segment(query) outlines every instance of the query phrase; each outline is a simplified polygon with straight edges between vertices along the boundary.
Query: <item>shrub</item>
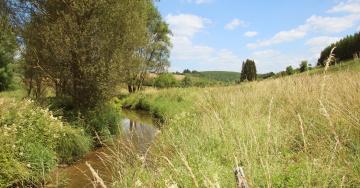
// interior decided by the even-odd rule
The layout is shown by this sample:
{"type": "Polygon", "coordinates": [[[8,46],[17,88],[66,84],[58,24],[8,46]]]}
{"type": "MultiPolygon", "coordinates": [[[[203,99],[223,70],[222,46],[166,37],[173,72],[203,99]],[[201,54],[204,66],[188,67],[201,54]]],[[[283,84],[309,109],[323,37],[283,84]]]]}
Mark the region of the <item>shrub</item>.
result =
{"type": "Polygon", "coordinates": [[[185,76],[185,77],[182,81],[181,83],[182,87],[191,87],[193,85],[193,81],[192,80],[189,76],[185,76]]]}
{"type": "Polygon", "coordinates": [[[176,78],[171,74],[165,73],[167,74],[162,74],[157,77],[154,81],[154,86],[158,88],[164,88],[175,87],[177,84],[176,78]]]}
{"type": "Polygon", "coordinates": [[[112,137],[111,136],[119,134],[120,130],[121,116],[119,112],[119,110],[115,105],[110,102],[105,104],[104,104],[97,107],[85,113],[83,119],[78,120],[84,126],[88,133],[94,137],[97,142],[96,144],[99,144],[104,141],[108,140],[112,137]]]}
{"type": "Polygon", "coordinates": [[[300,66],[299,70],[300,68],[300,72],[303,72],[308,71],[308,62],[306,61],[302,61],[300,65],[300,66]]]}
{"type": "Polygon", "coordinates": [[[294,70],[292,66],[288,66],[286,69],[286,73],[289,75],[290,75],[294,74],[294,70]]]}
{"type": "Polygon", "coordinates": [[[32,102],[27,100],[21,101],[17,101],[6,98],[0,98],[0,164],[0,187],[6,187],[15,184],[26,184],[30,183],[36,185],[40,183],[47,174],[56,166],[57,162],[71,162],[83,156],[90,149],[90,143],[88,138],[81,129],[76,129],[71,127],[67,124],[54,117],[51,112],[46,109],[41,108],[37,106],[32,102]]]}

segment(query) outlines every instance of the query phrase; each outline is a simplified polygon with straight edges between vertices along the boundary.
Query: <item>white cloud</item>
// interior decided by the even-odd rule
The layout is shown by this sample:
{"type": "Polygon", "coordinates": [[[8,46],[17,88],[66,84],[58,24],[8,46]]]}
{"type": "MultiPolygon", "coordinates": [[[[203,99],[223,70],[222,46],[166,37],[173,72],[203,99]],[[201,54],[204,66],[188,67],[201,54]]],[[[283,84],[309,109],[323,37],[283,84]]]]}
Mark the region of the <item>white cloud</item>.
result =
{"type": "Polygon", "coordinates": [[[312,16],[308,19],[307,20],[305,26],[305,28],[306,26],[308,31],[315,31],[329,33],[338,33],[346,30],[354,26],[355,23],[360,20],[360,15],[347,15],[349,16],[337,17],[328,17],[316,16],[312,16]]]}
{"type": "Polygon", "coordinates": [[[318,36],[320,37],[315,37],[308,40],[305,44],[310,47],[310,50],[312,54],[312,58],[317,59],[319,56],[322,50],[329,45],[341,39],[337,37],[322,36],[318,36]]]}
{"type": "Polygon", "coordinates": [[[270,71],[277,72],[285,70],[286,67],[290,65],[294,67],[298,67],[299,62],[305,58],[296,55],[286,54],[276,50],[269,49],[267,50],[257,51],[252,53],[251,59],[254,59],[255,62],[259,73],[265,73],[270,71]]]}
{"type": "Polygon", "coordinates": [[[303,37],[306,35],[306,30],[303,28],[305,27],[299,26],[301,27],[287,31],[283,31],[279,32],[272,37],[272,38],[265,40],[258,41],[255,43],[253,43],[247,44],[248,49],[249,48],[253,48],[264,47],[268,46],[285,42],[289,42],[303,37]]]}
{"type": "Polygon", "coordinates": [[[206,45],[196,44],[193,41],[193,37],[197,34],[203,32],[206,28],[211,22],[211,20],[196,15],[188,14],[170,15],[172,14],[166,16],[166,20],[170,27],[173,32],[173,36],[171,36],[173,47],[171,55],[171,60],[178,62],[182,62],[193,65],[205,65],[202,67],[218,67],[218,69],[223,69],[236,68],[241,67],[241,59],[236,55],[232,52],[226,49],[216,49],[212,47],[206,45]]]}
{"type": "Polygon", "coordinates": [[[168,14],[165,19],[170,26],[172,30],[174,35],[179,36],[191,37],[202,30],[207,24],[211,23],[212,22],[208,19],[196,15],[188,14],[184,14],[174,15],[168,14]]]}
{"type": "Polygon", "coordinates": [[[245,27],[246,25],[247,24],[243,21],[239,19],[236,18],[234,19],[225,25],[225,29],[229,30],[233,30],[240,26],[241,27],[245,27]]]}
{"type": "Polygon", "coordinates": [[[290,42],[305,37],[309,33],[313,32],[330,34],[328,33],[337,33],[342,32],[348,29],[353,27],[360,19],[360,15],[351,15],[340,17],[328,17],[316,16],[314,15],[306,20],[305,24],[301,25],[294,29],[279,32],[269,39],[257,41],[258,42],[246,44],[248,48],[253,48],[264,47],[282,43],[286,42],[290,42]]]}
{"type": "Polygon", "coordinates": [[[306,45],[313,47],[315,46],[316,48],[316,46],[325,47],[339,40],[339,38],[337,37],[321,36],[317,37],[316,37],[309,39],[306,43],[306,45]]]}
{"type": "Polygon", "coordinates": [[[327,11],[330,13],[336,13],[343,12],[355,14],[360,13],[360,0],[349,0],[345,2],[341,2],[334,7],[327,11]]]}
{"type": "Polygon", "coordinates": [[[254,37],[258,35],[258,32],[254,31],[247,31],[249,32],[245,32],[244,35],[244,36],[249,37],[254,37]]]}
{"type": "Polygon", "coordinates": [[[357,31],[360,31],[360,24],[357,28],[357,31]]]}
{"type": "Polygon", "coordinates": [[[200,4],[210,3],[212,0],[187,0],[187,2],[191,3],[200,4]]]}
{"type": "MultiPolygon", "coordinates": [[[[253,48],[264,47],[282,43],[286,42],[290,42],[304,37],[310,33],[325,34],[339,33],[347,30],[354,27],[360,20],[360,0],[348,0],[339,3],[327,11],[329,13],[345,13],[348,15],[342,16],[320,16],[314,15],[310,17],[301,25],[292,29],[279,32],[275,34],[272,38],[258,41],[254,43],[247,44],[247,48],[253,48]]],[[[360,31],[360,25],[358,29],[360,31]]]]}

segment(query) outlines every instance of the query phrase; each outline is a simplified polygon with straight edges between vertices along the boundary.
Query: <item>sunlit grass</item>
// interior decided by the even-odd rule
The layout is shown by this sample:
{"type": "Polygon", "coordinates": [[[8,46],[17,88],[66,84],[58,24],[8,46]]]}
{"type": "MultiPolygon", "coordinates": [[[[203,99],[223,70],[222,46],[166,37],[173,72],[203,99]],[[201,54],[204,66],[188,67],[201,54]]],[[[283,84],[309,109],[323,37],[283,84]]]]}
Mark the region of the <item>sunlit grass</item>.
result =
{"type": "MultiPolygon", "coordinates": [[[[127,102],[134,107],[138,105],[140,100],[147,101],[149,111],[157,106],[164,106],[163,111],[159,111],[167,121],[154,143],[145,156],[138,157],[116,154],[115,163],[120,170],[116,177],[123,177],[114,183],[119,187],[128,186],[134,186],[140,182],[144,187],[164,187],[175,185],[182,187],[235,187],[235,178],[232,170],[236,165],[237,160],[244,169],[248,183],[253,187],[356,187],[360,185],[360,118],[360,75],[358,71],[345,70],[330,73],[324,76],[320,74],[310,76],[305,74],[301,76],[283,78],[243,84],[239,86],[198,89],[171,89],[148,94],[138,94],[130,97],[127,102]],[[133,174],[130,179],[126,174],[133,174]],[[187,107],[177,108],[183,104],[187,107]],[[183,99],[178,102],[177,98],[183,99]]],[[[131,148],[123,147],[122,153],[131,148]]]]}

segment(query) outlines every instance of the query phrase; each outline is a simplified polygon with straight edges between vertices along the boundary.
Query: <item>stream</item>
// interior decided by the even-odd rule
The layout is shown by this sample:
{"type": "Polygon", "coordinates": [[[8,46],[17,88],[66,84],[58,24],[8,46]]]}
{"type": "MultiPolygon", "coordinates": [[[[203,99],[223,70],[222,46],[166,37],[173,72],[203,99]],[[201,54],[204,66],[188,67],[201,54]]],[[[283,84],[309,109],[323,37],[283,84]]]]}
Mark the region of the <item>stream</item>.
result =
{"type": "MultiPolygon", "coordinates": [[[[90,152],[82,159],[76,163],[72,165],[65,167],[58,168],[51,176],[52,182],[46,187],[61,187],[74,188],[93,187],[92,182],[91,184],[92,175],[89,169],[84,162],[88,162],[98,173],[105,183],[107,182],[111,182],[112,173],[111,172],[102,161],[99,156],[104,156],[104,154],[111,154],[110,148],[113,146],[108,147],[102,147],[90,152]]],[[[136,148],[136,152],[145,153],[148,148],[152,142],[156,135],[159,130],[155,125],[154,119],[146,112],[138,112],[123,110],[122,113],[125,118],[122,120],[121,127],[123,131],[119,139],[120,140],[132,145],[136,148]]]]}

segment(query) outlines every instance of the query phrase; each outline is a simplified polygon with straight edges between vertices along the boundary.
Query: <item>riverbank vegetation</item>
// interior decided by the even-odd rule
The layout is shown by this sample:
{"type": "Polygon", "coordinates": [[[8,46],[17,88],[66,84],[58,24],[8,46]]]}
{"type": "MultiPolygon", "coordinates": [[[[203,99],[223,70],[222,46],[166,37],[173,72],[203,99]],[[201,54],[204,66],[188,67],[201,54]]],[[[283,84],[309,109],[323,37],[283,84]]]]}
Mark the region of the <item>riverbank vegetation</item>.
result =
{"type": "Polygon", "coordinates": [[[69,164],[79,159],[92,148],[106,143],[119,134],[121,119],[119,112],[120,105],[116,103],[119,87],[125,88],[131,93],[142,89],[145,75],[150,72],[163,73],[169,65],[170,33],[168,26],[163,20],[152,0],[130,1],[74,1],[6,0],[0,2],[0,91],[5,91],[0,94],[0,121],[1,145],[5,145],[0,151],[0,183],[0,187],[17,186],[45,186],[48,174],[59,164],[69,164]]]}
{"type": "Polygon", "coordinates": [[[40,107],[34,102],[30,100],[23,100],[19,101],[14,98],[1,97],[0,100],[0,146],[0,187],[18,186],[23,187],[30,185],[34,186],[42,184],[47,181],[48,173],[56,167],[57,163],[70,163],[79,159],[91,148],[91,140],[85,133],[84,128],[75,128],[55,117],[52,112],[40,107]]]}
{"type": "MultiPolygon", "coordinates": [[[[47,1],[41,0],[5,0],[0,3],[0,187],[41,187],[47,184],[51,172],[62,164],[71,164],[80,159],[91,149],[112,144],[110,155],[102,156],[101,160],[114,172],[111,182],[105,184],[116,187],[234,187],[235,183],[232,169],[241,165],[245,171],[247,180],[251,187],[358,187],[360,183],[360,131],[359,53],[354,53],[354,60],[342,64],[330,57],[330,64],[311,68],[306,60],[297,68],[288,67],[287,71],[276,73],[257,74],[255,61],[245,60],[242,72],[202,72],[186,70],[183,74],[168,73],[171,31],[161,16],[152,0],[47,1]],[[162,123],[154,141],[144,153],[136,152],[130,143],[116,136],[122,135],[120,108],[147,111],[162,123]]],[[[340,54],[358,44],[358,33],[337,43],[340,58],[348,59],[350,54],[340,54]]],[[[322,56],[330,54],[326,48],[322,56]]]]}
{"type": "MultiPolygon", "coordinates": [[[[332,187],[348,186],[353,187],[359,186],[359,153],[360,140],[358,135],[360,94],[358,90],[360,74],[357,70],[348,69],[324,74],[324,69],[321,74],[295,76],[257,82],[250,82],[238,86],[198,89],[168,89],[155,92],[132,95],[124,102],[125,106],[129,106],[152,110],[166,101],[167,110],[159,111],[167,121],[156,140],[145,155],[131,159],[132,167],[124,165],[124,161],[129,160],[125,154],[118,154],[112,161],[122,173],[118,177],[117,186],[133,186],[139,184],[146,187],[164,187],[168,186],[191,187],[209,187],[214,186],[235,187],[235,180],[232,170],[236,165],[243,166],[249,186],[270,187],[315,187],[319,186],[332,187]],[[126,178],[129,173],[136,174],[133,178],[126,178]],[[186,105],[178,110],[177,106],[186,105]]],[[[122,153],[132,153],[122,147],[122,153]]]]}

